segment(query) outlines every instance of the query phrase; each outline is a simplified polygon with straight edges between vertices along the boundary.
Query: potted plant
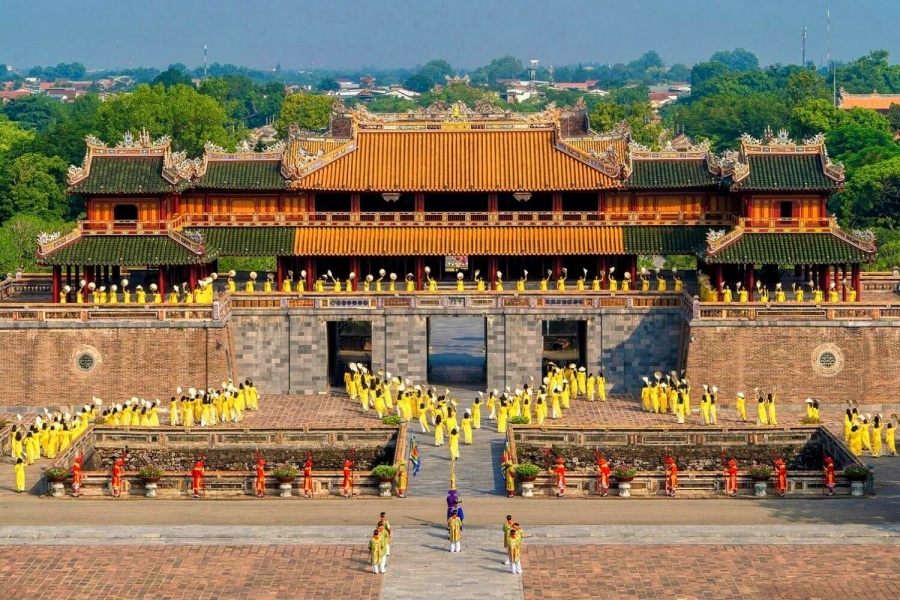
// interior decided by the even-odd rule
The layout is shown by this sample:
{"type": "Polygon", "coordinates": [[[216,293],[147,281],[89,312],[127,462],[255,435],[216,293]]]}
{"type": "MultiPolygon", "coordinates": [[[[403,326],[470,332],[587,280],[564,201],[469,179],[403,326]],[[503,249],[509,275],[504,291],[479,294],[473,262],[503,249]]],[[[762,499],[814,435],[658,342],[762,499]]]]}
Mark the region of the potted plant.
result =
{"type": "Polygon", "coordinates": [[[155,466],[147,465],[138,470],[138,475],[145,484],[152,483],[158,483],[164,474],[164,470],[155,466]]]}
{"type": "Polygon", "coordinates": [[[533,464],[527,463],[521,463],[516,466],[515,473],[521,482],[535,482],[537,475],[542,471],[539,467],[533,464]]]}
{"type": "Polygon", "coordinates": [[[772,470],[770,467],[762,465],[754,465],[747,469],[746,473],[754,482],[765,482],[769,480],[772,475],[772,470]]]}
{"type": "Polygon", "coordinates": [[[389,415],[382,418],[382,423],[385,425],[397,426],[401,425],[402,421],[401,417],[394,415],[389,415]]]}
{"type": "Polygon", "coordinates": [[[284,464],[281,464],[276,466],[272,469],[271,474],[280,483],[284,484],[293,482],[298,472],[296,468],[292,466],[284,464]]]}
{"type": "Polygon", "coordinates": [[[637,473],[637,469],[630,465],[621,464],[614,467],[611,472],[612,477],[620,483],[630,483],[635,477],[637,473]]]}
{"type": "Polygon", "coordinates": [[[61,467],[50,467],[45,470],[44,474],[51,483],[64,483],[71,473],[69,469],[61,467]]]}
{"type": "Polygon", "coordinates": [[[516,425],[526,425],[530,423],[527,417],[523,415],[519,415],[511,418],[508,421],[509,424],[516,425]]]}
{"type": "Polygon", "coordinates": [[[390,465],[378,465],[372,469],[372,476],[376,477],[381,483],[387,483],[393,481],[398,469],[390,465]]]}
{"type": "Polygon", "coordinates": [[[869,470],[867,467],[855,465],[844,467],[843,474],[848,480],[855,481],[864,481],[868,478],[869,470]]]}
{"type": "Polygon", "coordinates": [[[807,425],[817,425],[821,423],[820,419],[812,416],[805,416],[801,419],[801,423],[807,425]]]}

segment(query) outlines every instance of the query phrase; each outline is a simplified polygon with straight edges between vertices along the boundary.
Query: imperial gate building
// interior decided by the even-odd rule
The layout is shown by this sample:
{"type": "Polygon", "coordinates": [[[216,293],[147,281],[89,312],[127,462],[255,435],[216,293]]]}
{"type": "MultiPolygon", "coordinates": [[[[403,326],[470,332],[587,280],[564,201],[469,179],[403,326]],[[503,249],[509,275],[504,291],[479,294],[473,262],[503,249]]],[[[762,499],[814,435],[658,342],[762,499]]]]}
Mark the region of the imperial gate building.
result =
{"type": "Polygon", "coordinates": [[[779,285],[795,310],[834,315],[864,301],[860,265],[875,258],[873,239],[842,230],[825,209],[829,196],[843,187],[844,169],[829,160],[822,136],[797,142],[769,131],[759,140],[745,135],[739,149],[719,154],[681,137],[657,152],[630,141],[627,129],[602,133],[590,131],[584,106],[526,115],[459,105],[398,114],[375,114],[338,105],[324,135],[292,129],[286,140],[259,152],[245,146],[233,153],[209,144],[200,158],[173,151],[167,137],[154,141],[144,134],[111,146],[89,137],[84,164],[70,169],[70,192],[84,196],[87,216],[75,230],[41,244],[38,260],[53,268],[52,301],[73,303],[80,280],[111,288],[127,273],[134,283],[155,284],[164,300],[175,285],[194,289],[228,257],[273,258],[272,293],[244,292],[218,294],[213,309],[230,313],[230,368],[255,372],[264,389],[283,392],[323,390],[336,379],[346,361],[358,359],[419,381],[430,380],[431,319],[457,317],[481,319],[486,372],[476,385],[511,386],[537,374],[547,360],[570,360],[604,373],[619,392],[638,388],[640,374],[691,364],[691,320],[716,309],[725,317],[771,308],[779,285]],[[678,274],[641,272],[638,257],[694,256],[698,274],[685,274],[685,293],[675,290],[678,274]],[[795,302],[795,286],[806,290],[805,302],[795,302]]]}

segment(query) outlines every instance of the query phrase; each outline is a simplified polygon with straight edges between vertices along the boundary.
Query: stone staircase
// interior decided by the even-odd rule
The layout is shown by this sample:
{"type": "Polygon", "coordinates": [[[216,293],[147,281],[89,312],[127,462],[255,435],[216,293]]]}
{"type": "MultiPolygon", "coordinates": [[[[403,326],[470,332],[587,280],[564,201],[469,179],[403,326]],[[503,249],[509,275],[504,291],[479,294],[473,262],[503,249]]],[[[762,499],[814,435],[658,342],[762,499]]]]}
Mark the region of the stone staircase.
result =
{"type": "MultiPolygon", "coordinates": [[[[483,418],[481,429],[473,431],[473,445],[460,444],[460,456],[456,464],[457,489],[461,498],[502,494],[505,485],[499,466],[506,437],[496,432],[496,423],[483,418]]],[[[419,475],[415,477],[410,476],[408,492],[410,496],[437,497],[445,497],[449,488],[450,472],[450,453],[446,435],[444,446],[434,447],[434,432],[422,434],[420,424],[416,421],[408,425],[408,431],[416,436],[421,463],[419,475]]]]}

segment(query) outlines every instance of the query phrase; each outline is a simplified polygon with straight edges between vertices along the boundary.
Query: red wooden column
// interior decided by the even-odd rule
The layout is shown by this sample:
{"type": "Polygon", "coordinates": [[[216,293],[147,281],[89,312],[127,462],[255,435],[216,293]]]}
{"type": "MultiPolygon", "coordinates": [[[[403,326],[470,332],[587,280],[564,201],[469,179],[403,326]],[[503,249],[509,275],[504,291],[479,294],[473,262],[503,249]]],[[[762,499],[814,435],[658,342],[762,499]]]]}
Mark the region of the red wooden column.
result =
{"type": "Polygon", "coordinates": [[[350,210],[351,214],[358,215],[360,211],[361,201],[359,193],[352,193],[350,196],[350,210]]]}
{"type": "Polygon", "coordinates": [[[52,270],[52,302],[57,303],[60,301],[59,298],[61,290],[61,266],[55,265],[52,270]]]}
{"type": "Polygon", "coordinates": [[[419,289],[423,290],[426,289],[424,278],[424,258],[418,255],[415,259],[414,280],[416,284],[414,289],[419,289]]]}
{"type": "Polygon", "coordinates": [[[630,265],[629,269],[631,274],[631,287],[632,291],[639,289],[639,286],[637,278],[637,256],[633,254],[630,258],[630,265]]]}
{"type": "Polygon", "coordinates": [[[351,290],[358,291],[360,288],[360,280],[365,277],[361,273],[361,260],[359,256],[352,256],[350,262],[350,270],[355,274],[355,278],[352,284],[351,290]]]}
{"type": "Polygon", "coordinates": [[[315,272],[316,264],[314,258],[308,257],[305,262],[306,266],[305,269],[307,273],[306,280],[306,291],[314,291],[314,283],[317,276],[315,272]]]}
{"type": "Polygon", "coordinates": [[[488,205],[489,221],[493,221],[496,220],[496,215],[499,209],[499,198],[497,193],[488,193],[488,205]]]}
{"type": "Polygon", "coordinates": [[[552,209],[554,221],[555,220],[561,221],[563,209],[562,194],[561,192],[552,192],[552,209]]]}
{"type": "Polygon", "coordinates": [[[190,291],[194,290],[197,286],[198,278],[198,266],[191,266],[189,269],[189,273],[188,275],[190,291]]]}
{"type": "Polygon", "coordinates": [[[861,301],[861,291],[861,272],[859,263],[854,263],[852,266],[852,276],[853,286],[856,291],[856,301],[859,302],[861,301]]]}
{"type": "MultiPolygon", "coordinates": [[[[550,278],[553,279],[558,278],[562,276],[563,261],[561,256],[557,255],[553,257],[553,276],[550,278]]],[[[540,276],[543,278],[543,275],[540,276]]]]}
{"type": "Polygon", "coordinates": [[[823,298],[827,298],[830,290],[831,276],[831,272],[830,265],[824,265],[820,267],[820,274],[821,278],[820,287],[823,294],[823,298]]]}
{"type": "Polygon", "coordinates": [[[755,264],[747,264],[746,267],[746,277],[745,284],[748,289],[748,294],[750,301],[754,301],[755,285],[755,264]]]}
{"type": "Polygon", "coordinates": [[[164,298],[166,291],[166,276],[165,271],[166,267],[160,265],[158,269],[158,279],[157,281],[158,291],[164,298]]]}
{"type": "Polygon", "coordinates": [[[315,192],[309,192],[307,198],[306,202],[304,206],[304,211],[309,214],[313,214],[316,212],[315,207],[315,192]]]}
{"type": "Polygon", "coordinates": [[[284,257],[276,256],[276,291],[281,291],[283,282],[285,274],[284,263],[284,257]]]}
{"type": "Polygon", "coordinates": [[[414,219],[417,221],[425,220],[424,219],[423,215],[425,211],[425,202],[424,193],[419,192],[414,194],[414,213],[418,216],[414,219]]]}
{"type": "Polygon", "coordinates": [[[66,285],[72,286],[72,269],[71,265],[67,265],[66,268],[66,285]]]}
{"type": "MultiPolygon", "coordinates": [[[[492,256],[488,258],[488,265],[487,269],[488,273],[484,277],[486,285],[486,289],[490,290],[493,289],[493,284],[496,278],[496,273],[499,267],[498,260],[497,256],[492,256]]],[[[504,277],[508,276],[504,272],[504,277]]]]}

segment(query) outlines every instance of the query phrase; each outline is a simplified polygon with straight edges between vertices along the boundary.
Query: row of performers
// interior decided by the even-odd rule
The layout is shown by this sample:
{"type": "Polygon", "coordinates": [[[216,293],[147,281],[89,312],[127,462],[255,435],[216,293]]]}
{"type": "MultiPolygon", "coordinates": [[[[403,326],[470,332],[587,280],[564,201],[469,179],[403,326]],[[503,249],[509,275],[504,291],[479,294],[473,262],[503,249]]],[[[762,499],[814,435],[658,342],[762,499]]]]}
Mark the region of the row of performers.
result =
{"type": "Polygon", "coordinates": [[[873,418],[870,414],[860,415],[856,406],[846,409],[844,421],[844,438],[853,454],[860,457],[865,449],[874,457],[884,456],[883,443],[887,446],[887,456],[897,456],[895,436],[897,425],[900,419],[896,414],[889,419],[885,419],[880,413],[873,418]]]}
{"type": "MultiPolygon", "coordinates": [[[[563,267],[554,282],[553,270],[547,270],[546,277],[538,280],[537,291],[567,291],[571,290],[582,291],[650,291],[652,287],[659,293],[669,290],[669,284],[658,268],[655,272],[656,285],[651,287],[650,271],[644,267],[640,270],[638,284],[634,283],[630,272],[625,272],[621,280],[615,278],[615,267],[611,267],[608,274],[601,270],[590,281],[587,268],[572,284],[568,278],[568,269],[563,267]]],[[[367,292],[414,292],[418,290],[434,292],[438,290],[438,281],[431,277],[431,267],[424,266],[425,278],[420,287],[413,273],[408,273],[400,282],[397,273],[388,273],[383,269],[379,270],[377,279],[373,274],[367,275],[357,284],[357,274],[351,271],[343,282],[329,270],[315,280],[311,291],[318,293],[330,292],[341,293],[358,291],[367,292]]],[[[473,274],[472,283],[468,283],[463,273],[457,273],[454,290],[458,292],[469,290],[481,292],[491,290],[505,292],[504,273],[496,270],[491,281],[487,282],[477,268],[473,274]]],[[[251,271],[241,290],[247,293],[279,291],[273,273],[268,273],[262,286],[257,284],[258,274],[251,271]]],[[[294,272],[289,270],[280,287],[281,292],[306,292],[307,271],[301,270],[299,279],[294,283],[294,272]]],[[[521,292],[528,290],[528,271],[524,270],[521,277],[515,281],[515,290],[521,292]]],[[[677,292],[683,291],[683,282],[674,266],[672,272],[672,288],[677,292]]],[[[234,292],[238,289],[235,271],[229,271],[228,290],[234,292]]]]}
{"type": "MultiPolygon", "coordinates": [[[[612,468],[607,459],[601,457],[596,460],[596,472],[597,476],[596,493],[603,497],[608,496],[613,472],[619,469],[632,469],[621,465],[612,468]]],[[[672,457],[666,457],[664,461],[665,481],[665,494],[670,497],[675,497],[678,486],[678,469],[676,460],[672,457]]],[[[554,483],[554,487],[557,497],[564,497],[566,488],[566,472],[565,465],[566,459],[558,457],[549,471],[554,483]]],[[[738,492],[738,462],[734,459],[729,459],[725,465],[724,471],[726,496],[736,497],[738,492]]],[[[788,489],[787,466],[783,459],[775,459],[772,471],[775,480],[774,487],[779,496],[784,497],[788,489]]],[[[504,474],[506,491],[510,498],[515,496],[516,467],[509,456],[504,456],[501,467],[504,474]]],[[[836,483],[835,467],[832,458],[826,457],[823,464],[824,485],[827,496],[833,496],[836,483]]]]}

